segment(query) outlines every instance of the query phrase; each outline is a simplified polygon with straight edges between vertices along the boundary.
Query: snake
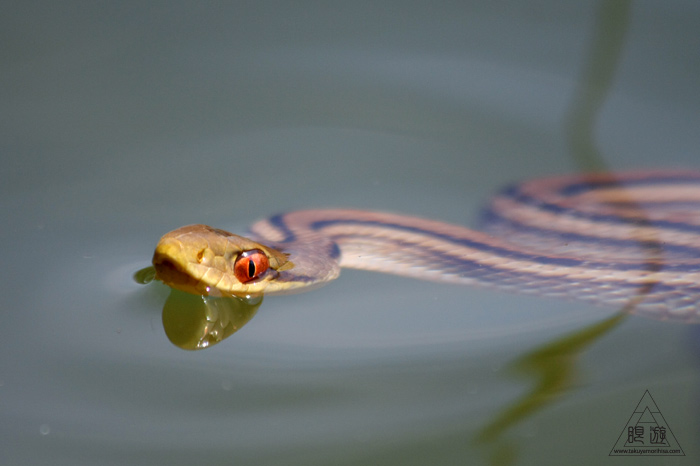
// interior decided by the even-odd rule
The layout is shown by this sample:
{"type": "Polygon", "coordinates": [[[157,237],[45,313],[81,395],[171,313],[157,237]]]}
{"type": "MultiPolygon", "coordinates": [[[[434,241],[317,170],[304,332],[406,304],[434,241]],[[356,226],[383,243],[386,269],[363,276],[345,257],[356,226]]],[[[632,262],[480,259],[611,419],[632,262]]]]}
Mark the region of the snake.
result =
{"type": "Polygon", "coordinates": [[[200,295],[226,297],[248,297],[308,291],[338,278],[341,268],[351,268],[448,283],[494,287],[503,290],[558,298],[577,299],[658,319],[690,323],[700,323],[700,172],[681,170],[652,170],[631,172],[559,175],[512,184],[499,192],[483,210],[481,230],[402,214],[352,209],[311,209],[282,213],[254,223],[245,237],[202,224],[188,225],[165,234],[157,244],[152,260],[157,279],[174,288],[200,295]]]}

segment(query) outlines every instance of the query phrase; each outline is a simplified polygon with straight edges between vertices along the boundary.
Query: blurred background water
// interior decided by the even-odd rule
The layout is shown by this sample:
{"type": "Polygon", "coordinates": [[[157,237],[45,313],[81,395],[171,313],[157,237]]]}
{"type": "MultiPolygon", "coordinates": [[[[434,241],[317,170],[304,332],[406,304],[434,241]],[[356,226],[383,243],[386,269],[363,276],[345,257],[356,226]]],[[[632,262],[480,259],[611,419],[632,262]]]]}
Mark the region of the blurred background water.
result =
{"type": "Polygon", "coordinates": [[[580,304],[430,283],[346,270],[338,281],[310,294],[266,298],[252,322],[229,339],[204,351],[183,351],[167,340],[160,314],[169,291],[160,284],[138,285],[131,276],[147,265],[159,235],[186,223],[205,223],[235,231],[276,212],[313,207],[350,207],[401,212],[476,227],[480,210],[495,191],[513,181],[582,170],[581,153],[607,169],[700,167],[700,91],[700,4],[690,1],[568,2],[485,2],[6,2],[0,20],[0,110],[2,282],[0,292],[0,463],[9,465],[180,464],[582,464],[635,461],[607,456],[646,389],[650,391],[687,457],[656,458],[672,465],[698,457],[698,329],[633,317],[614,322],[574,351],[571,337],[614,320],[615,312],[580,304]],[[562,386],[540,397],[541,406],[521,416],[509,414],[538,387],[536,371],[516,372],[537,350],[562,341],[571,353],[548,367],[562,377],[562,386]],[[495,435],[492,427],[505,417],[507,422],[495,435]]]}

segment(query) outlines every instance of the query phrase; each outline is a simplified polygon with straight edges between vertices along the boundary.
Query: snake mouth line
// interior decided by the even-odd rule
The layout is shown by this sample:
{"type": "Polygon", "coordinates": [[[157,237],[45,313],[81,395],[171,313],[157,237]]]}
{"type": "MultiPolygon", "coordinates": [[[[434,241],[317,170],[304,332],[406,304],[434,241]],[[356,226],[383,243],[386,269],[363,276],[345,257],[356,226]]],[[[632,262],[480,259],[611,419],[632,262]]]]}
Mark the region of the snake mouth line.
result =
{"type": "Polygon", "coordinates": [[[184,270],[175,262],[168,257],[164,255],[156,253],[153,258],[152,262],[156,273],[155,278],[170,286],[183,290],[200,294],[202,287],[199,280],[197,280],[184,270]]]}

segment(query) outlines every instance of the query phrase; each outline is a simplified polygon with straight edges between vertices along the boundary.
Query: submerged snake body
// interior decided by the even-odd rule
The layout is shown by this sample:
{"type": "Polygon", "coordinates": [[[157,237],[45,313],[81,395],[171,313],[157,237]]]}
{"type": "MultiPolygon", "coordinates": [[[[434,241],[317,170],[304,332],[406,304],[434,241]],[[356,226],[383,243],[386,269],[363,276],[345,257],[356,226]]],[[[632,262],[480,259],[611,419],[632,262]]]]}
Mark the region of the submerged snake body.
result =
{"type": "Polygon", "coordinates": [[[493,200],[485,214],[487,232],[474,231],[464,227],[409,216],[357,210],[308,210],[285,213],[252,225],[251,240],[202,225],[187,226],[164,235],[153,258],[158,277],[169,285],[195,293],[239,296],[296,292],[324,284],[338,276],[341,266],[451,283],[487,285],[515,291],[557,297],[570,297],[613,306],[660,319],[700,323],[700,173],[676,172],[650,172],[615,175],[595,175],[560,177],[531,181],[505,190],[493,200]],[[264,261],[247,260],[241,265],[238,261],[243,251],[255,251],[264,261]]]}

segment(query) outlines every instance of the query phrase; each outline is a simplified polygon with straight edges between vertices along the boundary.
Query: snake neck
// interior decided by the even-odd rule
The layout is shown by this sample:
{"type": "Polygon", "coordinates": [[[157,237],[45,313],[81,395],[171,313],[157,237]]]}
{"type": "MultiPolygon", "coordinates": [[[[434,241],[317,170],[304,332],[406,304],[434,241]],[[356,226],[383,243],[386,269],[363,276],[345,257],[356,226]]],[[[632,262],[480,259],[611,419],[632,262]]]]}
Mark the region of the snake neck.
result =
{"type": "Polygon", "coordinates": [[[274,288],[266,291],[267,294],[285,294],[303,291],[324,285],[338,277],[340,273],[341,251],[338,244],[330,237],[324,235],[320,231],[304,228],[297,223],[286,224],[283,220],[281,215],[266,220],[258,222],[251,227],[251,237],[258,241],[286,254],[293,267],[279,272],[274,288]]]}

